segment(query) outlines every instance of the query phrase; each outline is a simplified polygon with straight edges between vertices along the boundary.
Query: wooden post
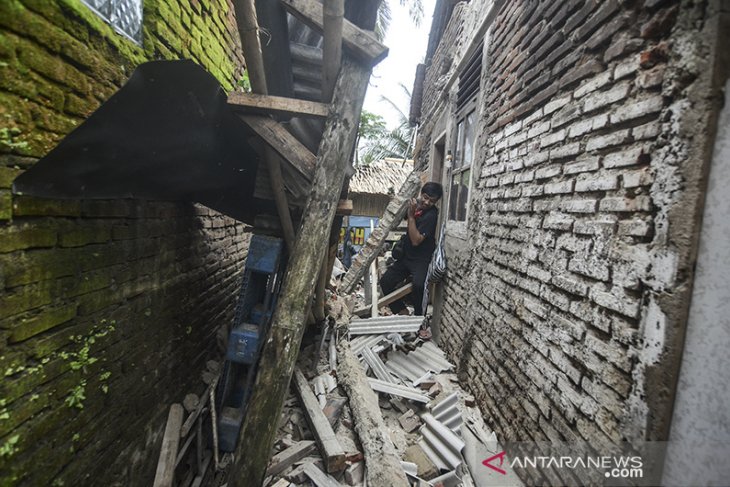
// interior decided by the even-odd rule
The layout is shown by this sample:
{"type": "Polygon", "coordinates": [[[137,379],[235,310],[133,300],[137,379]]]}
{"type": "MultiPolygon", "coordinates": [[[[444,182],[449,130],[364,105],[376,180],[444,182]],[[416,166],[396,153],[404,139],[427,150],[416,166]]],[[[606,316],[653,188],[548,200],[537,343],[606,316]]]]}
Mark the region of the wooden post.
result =
{"type": "MultiPolygon", "coordinates": [[[[261,45],[259,37],[259,30],[254,0],[235,0],[234,5],[239,33],[242,43],[242,47],[247,65],[252,90],[256,93],[264,95],[268,94],[261,45]]],[[[287,246],[291,250],[294,244],[295,233],[288,204],[284,190],[284,185],[280,162],[278,158],[270,147],[266,146],[264,158],[266,162],[275,202],[287,246]]]]}
{"type": "Polygon", "coordinates": [[[342,50],[342,34],[344,10],[344,0],[324,0],[323,11],[323,29],[324,33],[323,54],[322,100],[326,103],[330,101],[341,62],[342,50]]]}
{"type": "MultiPolygon", "coordinates": [[[[278,303],[273,316],[270,330],[262,350],[257,377],[242,430],[229,486],[262,485],[281,412],[303,335],[305,318],[310,307],[313,292],[345,176],[345,169],[351,156],[359,123],[360,114],[370,74],[370,68],[354,61],[345,56],[335,87],[331,110],[319,149],[312,190],[303,214],[299,235],[290,256],[278,303]]],[[[377,9],[378,2],[368,2],[368,8],[377,9]]]]}
{"type": "Polygon", "coordinates": [[[356,431],[363,449],[367,470],[367,486],[372,487],[404,487],[409,485],[408,481],[402,468],[379,407],[377,395],[370,386],[359,361],[352,352],[348,341],[342,340],[338,347],[338,384],[344,388],[348,396],[356,431]]]}
{"type": "Polygon", "coordinates": [[[378,303],[379,299],[378,286],[377,263],[377,257],[372,263],[370,267],[370,274],[371,294],[372,298],[371,307],[371,316],[374,318],[378,316],[378,303]]]}

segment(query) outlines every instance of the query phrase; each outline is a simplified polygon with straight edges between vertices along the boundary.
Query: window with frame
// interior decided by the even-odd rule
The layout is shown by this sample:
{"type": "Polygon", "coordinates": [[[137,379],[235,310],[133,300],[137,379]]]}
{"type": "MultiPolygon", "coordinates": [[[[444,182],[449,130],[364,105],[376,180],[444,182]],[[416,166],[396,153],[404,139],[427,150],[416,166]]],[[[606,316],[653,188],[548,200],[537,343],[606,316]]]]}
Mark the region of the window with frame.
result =
{"type": "Polygon", "coordinates": [[[481,76],[483,41],[475,50],[459,78],[456,106],[456,133],[452,140],[452,166],[449,184],[449,220],[460,221],[466,221],[469,198],[471,173],[476,135],[477,114],[476,109],[481,76]]]}
{"type": "Polygon", "coordinates": [[[142,0],[82,0],[82,2],[113,27],[116,31],[132,40],[139,45],[142,46],[142,19],[143,15],[142,0]]]}

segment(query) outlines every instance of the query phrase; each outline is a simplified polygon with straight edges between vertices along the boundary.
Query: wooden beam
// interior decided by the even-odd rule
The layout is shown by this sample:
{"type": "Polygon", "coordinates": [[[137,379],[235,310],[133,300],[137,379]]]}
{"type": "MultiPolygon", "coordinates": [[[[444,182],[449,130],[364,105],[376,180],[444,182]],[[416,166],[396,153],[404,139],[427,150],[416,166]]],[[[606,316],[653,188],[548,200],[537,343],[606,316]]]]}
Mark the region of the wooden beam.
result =
{"type": "Polygon", "coordinates": [[[349,199],[340,199],[336,210],[336,214],[343,216],[348,216],[352,214],[353,208],[353,201],[349,199]]]}
{"type": "MultiPolygon", "coordinates": [[[[343,44],[354,57],[372,67],[384,59],[388,53],[388,48],[377,40],[372,33],[361,29],[344,18],[342,29],[342,36],[343,44]]],[[[281,0],[283,7],[291,14],[307,25],[321,33],[323,32],[323,5],[315,0],[281,0]]]]}
{"type": "Polygon", "coordinates": [[[323,9],[323,34],[324,32],[323,52],[322,102],[328,103],[331,99],[332,93],[341,62],[344,12],[344,0],[324,0],[323,9]]]}
{"type": "Polygon", "coordinates": [[[418,167],[407,177],[398,193],[389,203],[376,229],[370,235],[364,246],[354,259],[351,266],[343,278],[339,288],[342,293],[351,293],[359,281],[365,274],[371,262],[380,252],[390,231],[400,223],[405,215],[408,201],[417,195],[421,185],[421,171],[418,167]]]}
{"type": "Polygon", "coordinates": [[[311,180],[313,175],[316,161],[316,157],[282,126],[279,123],[268,117],[255,115],[240,115],[239,113],[240,118],[273,149],[280,155],[307,180],[311,180]]]}
{"type": "Polygon", "coordinates": [[[347,393],[356,431],[363,449],[367,471],[367,486],[373,486],[404,487],[409,485],[408,481],[402,468],[380,409],[377,395],[371,388],[364,371],[359,361],[353,353],[347,340],[342,340],[338,346],[338,383],[347,393]]]}
{"type": "MultiPolygon", "coordinates": [[[[379,299],[378,302],[378,308],[385,306],[403,297],[412,292],[413,287],[412,283],[408,283],[402,287],[379,299]]],[[[371,310],[371,306],[367,306],[356,309],[353,313],[357,316],[361,317],[367,315],[371,310]]]]}
{"type": "Polygon", "coordinates": [[[236,92],[232,92],[228,97],[228,103],[230,107],[237,111],[243,111],[249,113],[282,115],[289,116],[316,117],[327,118],[329,109],[328,105],[321,103],[308,101],[292,98],[288,98],[250,93],[236,92]]]}
{"type": "Polygon", "coordinates": [[[153,487],[172,487],[174,479],[174,473],[176,460],[180,439],[180,433],[183,421],[184,410],[181,404],[171,404],[168,416],[155,476],[154,480],[153,487]]]}
{"type": "MultiPolygon", "coordinates": [[[[283,406],[304,332],[305,324],[321,262],[345,175],[354,147],[362,106],[370,75],[370,68],[345,56],[335,88],[332,104],[332,113],[327,121],[317,157],[317,165],[308,202],[304,210],[296,243],[290,256],[280,295],[260,357],[257,377],[235,456],[238,460],[229,477],[231,487],[262,484],[283,406]]],[[[364,2],[368,9],[375,11],[380,2],[364,2]]]]}
{"type": "Polygon", "coordinates": [[[345,468],[346,455],[335,434],[308,382],[301,371],[297,368],[294,372],[294,377],[293,379],[301,400],[304,412],[311,430],[316,440],[327,472],[329,473],[341,471],[345,468]]]}
{"type": "Polygon", "coordinates": [[[296,462],[306,457],[316,449],[316,445],[314,441],[308,440],[299,442],[279,453],[272,458],[266,473],[266,476],[275,476],[296,462]]]}
{"type": "Polygon", "coordinates": [[[309,477],[316,487],[340,487],[342,484],[332,477],[328,475],[323,472],[316,466],[312,462],[304,464],[303,469],[304,473],[309,477]]]}

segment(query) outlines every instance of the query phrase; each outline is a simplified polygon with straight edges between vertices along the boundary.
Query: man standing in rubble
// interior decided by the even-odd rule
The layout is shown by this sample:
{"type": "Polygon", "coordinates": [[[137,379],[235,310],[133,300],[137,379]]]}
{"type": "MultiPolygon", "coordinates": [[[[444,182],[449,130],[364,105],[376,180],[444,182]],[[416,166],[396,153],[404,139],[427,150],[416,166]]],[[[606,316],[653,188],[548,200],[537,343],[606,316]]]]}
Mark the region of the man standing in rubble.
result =
{"type": "MultiPolygon", "coordinates": [[[[424,315],[425,311],[422,306],[422,302],[426,276],[429,264],[436,246],[436,233],[438,217],[438,210],[435,205],[441,199],[443,192],[442,186],[438,183],[429,182],[422,187],[419,199],[411,199],[407,212],[407,232],[396,245],[393,250],[393,256],[395,261],[382,276],[380,283],[384,296],[396,290],[399,284],[411,275],[413,287],[411,295],[415,315],[424,315]]],[[[408,314],[408,310],[403,300],[399,299],[388,305],[394,314],[408,314]]]]}

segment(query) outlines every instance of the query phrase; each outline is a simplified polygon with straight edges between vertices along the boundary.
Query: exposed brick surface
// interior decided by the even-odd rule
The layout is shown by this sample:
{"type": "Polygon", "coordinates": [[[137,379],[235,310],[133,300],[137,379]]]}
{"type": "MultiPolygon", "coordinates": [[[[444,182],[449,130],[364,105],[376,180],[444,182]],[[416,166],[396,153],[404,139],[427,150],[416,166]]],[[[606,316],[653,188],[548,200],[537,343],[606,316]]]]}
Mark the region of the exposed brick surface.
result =
{"type": "Polygon", "coordinates": [[[114,93],[141,62],[158,59],[192,59],[213,74],[229,90],[243,71],[243,62],[231,1],[144,1],[144,42],[142,47],[120,35],[81,2],[10,0],[0,2],[0,222],[0,371],[3,377],[0,394],[0,485],[42,486],[59,485],[146,485],[153,479],[169,403],[180,402],[187,392],[202,392],[199,375],[207,360],[217,357],[216,330],[230,323],[249,235],[240,223],[192,203],[50,200],[10,194],[12,181],[47,152],[114,93]]]}
{"type": "MultiPolygon", "coordinates": [[[[644,369],[637,366],[642,348],[641,328],[651,295],[672,285],[671,272],[655,279],[657,256],[669,252],[666,240],[652,240],[665,221],[657,218],[658,208],[683,189],[678,179],[659,183],[666,168],[657,162],[672,165],[670,116],[677,91],[667,93],[672,29],[681,10],[676,1],[664,2],[659,10],[634,2],[581,0],[572,2],[506,2],[491,26],[487,58],[493,60],[483,74],[480,97],[481,107],[466,241],[450,255],[441,322],[444,348],[455,358],[488,421],[504,440],[551,439],[555,440],[586,439],[597,447],[610,449],[622,440],[639,437],[649,419],[625,418],[634,405],[646,406],[644,369]],[[526,41],[529,21],[540,29],[526,41]],[[516,45],[521,47],[520,58],[515,62],[516,45]],[[521,17],[530,4],[532,16],[521,17]]],[[[486,2],[469,2],[448,27],[469,37],[475,17],[483,16],[486,2]]],[[[427,75],[425,99],[438,100],[449,76],[427,75]]],[[[465,40],[443,37],[439,52],[452,52],[457,60],[465,40]]],[[[448,105],[425,102],[424,111],[434,118],[450,114],[448,105]]],[[[426,125],[420,137],[427,140],[439,134],[426,125]]]]}

